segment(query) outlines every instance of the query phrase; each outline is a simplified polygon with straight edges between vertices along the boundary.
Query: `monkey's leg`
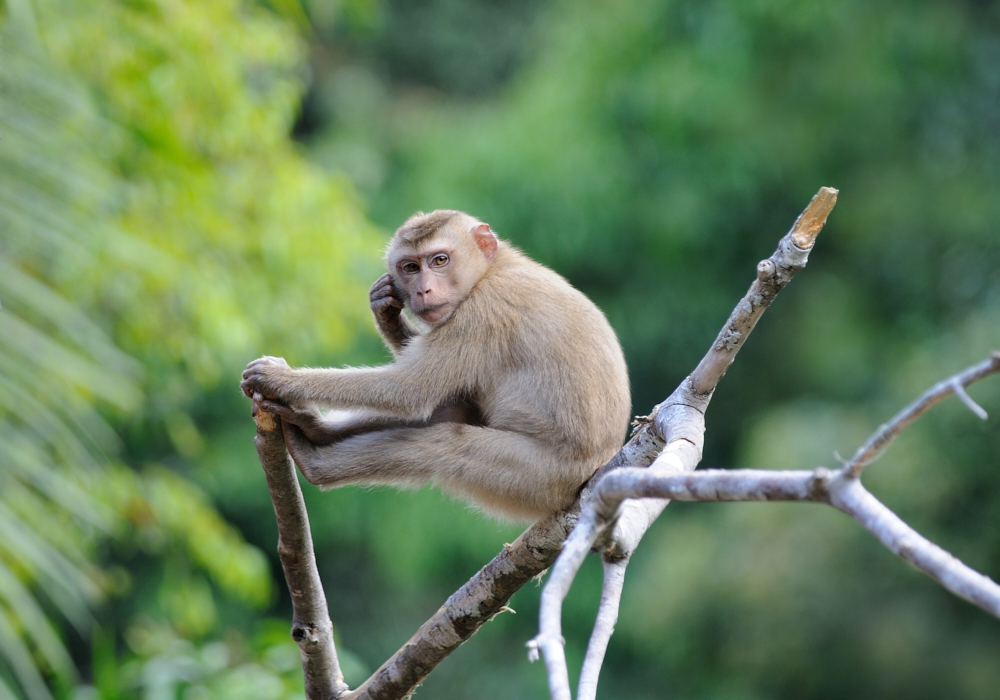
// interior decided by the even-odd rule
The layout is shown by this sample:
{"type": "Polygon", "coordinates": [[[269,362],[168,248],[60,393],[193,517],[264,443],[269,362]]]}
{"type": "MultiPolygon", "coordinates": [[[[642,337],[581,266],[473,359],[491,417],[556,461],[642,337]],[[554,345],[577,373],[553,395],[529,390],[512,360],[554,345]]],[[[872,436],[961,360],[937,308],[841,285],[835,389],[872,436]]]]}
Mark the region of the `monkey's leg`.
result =
{"type": "Polygon", "coordinates": [[[335,411],[325,414],[313,407],[303,407],[291,406],[278,401],[265,399],[260,402],[260,409],[280,416],[286,426],[290,424],[295,425],[307,440],[317,445],[330,445],[357,434],[395,427],[405,427],[408,421],[396,418],[349,411],[335,411]]]}
{"type": "Polygon", "coordinates": [[[575,459],[530,436],[485,427],[455,423],[439,423],[428,427],[392,429],[352,436],[333,445],[324,446],[311,443],[292,425],[285,431],[286,447],[308,480],[322,487],[336,487],[351,484],[388,484],[416,486],[432,481],[448,492],[471,499],[487,511],[513,518],[536,518],[566,507],[572,502],[579,487],[599,464],[575,459]]]}
{"type": "Polygon", "coordinates": [[[325,415],[312,407],[295,407],[276,401],[264,399],[260,403],[260,409],[280,416],[286,425],[296,425],[307,440],[318,446],[336,444],[349,437],[365,433],[405,427],[422,428],[445,422],[482,425],[482,417],[477,406],[471,400],[458,397],[437,407],[425,422],[353,411],[334,411],[325,415]]]}

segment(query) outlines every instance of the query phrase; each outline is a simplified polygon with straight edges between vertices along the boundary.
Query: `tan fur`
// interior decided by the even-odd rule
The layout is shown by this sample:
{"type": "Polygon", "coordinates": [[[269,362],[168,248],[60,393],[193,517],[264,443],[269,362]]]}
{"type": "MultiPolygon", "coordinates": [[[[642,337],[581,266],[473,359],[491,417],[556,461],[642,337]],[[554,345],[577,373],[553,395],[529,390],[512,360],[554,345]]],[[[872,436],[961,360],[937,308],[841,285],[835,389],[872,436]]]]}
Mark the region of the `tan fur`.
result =
{"type": "Polygon", "coordinates": [[[354,483],[416,485],[432,481],[447,491],[470,499],[489,512],[513,518],[535,518],[569,506],[583,482],[619,449],[629,420],[630,402],[626,365],[615,333],[596,306],[555,272],[531,260],[506,243],[472,235],[486,226],[460,212],[440,211],[411,218],[398,231],[387,251],[392,287],[411,308],[419,292],[434,301],[447,297],[451,313],[422,335],[400,317],[401,332],[380,331],[397,359],[391,364],[375,368],[292,369],[271,357],[255,361],[246,372],[243,386],[284,402],[274,406],[286,421],[286,442],[297,463],[311,482],[330,487],[354,483]],[[315,414],[295,407],[313,403],[344,409],[363,409],[382,417],[359,419],[359,426],[325,440],[315,427],[315,414]],[[439,248],[452,251],[449,266],[419,283],[405,280],[393,266],[414,256],[433,254],[439,248]]]}

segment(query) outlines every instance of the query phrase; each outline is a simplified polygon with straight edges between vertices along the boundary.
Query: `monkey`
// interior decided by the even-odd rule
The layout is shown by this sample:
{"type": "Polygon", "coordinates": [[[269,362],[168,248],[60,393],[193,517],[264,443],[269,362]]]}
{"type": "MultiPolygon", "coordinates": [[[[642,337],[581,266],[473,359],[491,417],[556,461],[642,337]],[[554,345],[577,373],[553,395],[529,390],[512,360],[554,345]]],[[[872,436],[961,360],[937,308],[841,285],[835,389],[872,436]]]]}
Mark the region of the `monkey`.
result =
{"type": "Polygon", "coordinates": [[[448,493],[470,501],[489,514],[512,520],[534,520],[570,506],[584,482],[620,448],[630,417],[630,393],[625,358],[614,331],[598,307],[562,277],[497,237],[489,225],[461,211],[438,210],[409,217],[390,240],[384,257],[388,271],[372,285],[369,298],[377,329],[394,358],[392,363],[376,367],[292,368],[281,358],[264,356],[248,364],[240,386],[248,396],[259,395],[261,409],[281,416],[287,450],[308,481],[325,489],[351,484],[415,486],[431,482],[448,493]],[[321,416],[316,405],[341,410],[336,418],[321,416]]]}

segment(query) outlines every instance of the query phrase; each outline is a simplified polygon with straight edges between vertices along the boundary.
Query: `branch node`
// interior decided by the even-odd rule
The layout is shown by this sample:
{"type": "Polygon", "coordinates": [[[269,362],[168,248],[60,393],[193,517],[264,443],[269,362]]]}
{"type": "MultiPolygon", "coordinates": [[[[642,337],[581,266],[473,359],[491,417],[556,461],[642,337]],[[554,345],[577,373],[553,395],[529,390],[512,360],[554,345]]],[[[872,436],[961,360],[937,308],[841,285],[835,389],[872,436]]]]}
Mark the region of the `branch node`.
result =
{"type": "Polygon", "coordinates": [[[776,272],[776,264],[770,259],[764,259],[759,262],[757,266],[757,278],[762,282],[768,281],[776,272]]]}
{"type": "Polygon", "coordinates": [[[829,494],[829,488],[833,477],[833,473],[825,467],[820,466],[815,469],[812,476],[809,487],[811,496],[816,500],[826,500],[829,494]]]}
{"type": "Polygon", "coordinates": [[[305,641],[312,643],[317,643],[319,639],[319,631],[317,626],[313,624],[294,624],[292,628],[291,635],[294,641],[298,643],[305,641]]]}
{"type": "Polygon", "coordinates": [[[988,420],[988,413],[980,406],[968,395],[960,381],[956,377],[953,381],[953,389],[955,394],[972,413],[982,420],[988,420]]]}

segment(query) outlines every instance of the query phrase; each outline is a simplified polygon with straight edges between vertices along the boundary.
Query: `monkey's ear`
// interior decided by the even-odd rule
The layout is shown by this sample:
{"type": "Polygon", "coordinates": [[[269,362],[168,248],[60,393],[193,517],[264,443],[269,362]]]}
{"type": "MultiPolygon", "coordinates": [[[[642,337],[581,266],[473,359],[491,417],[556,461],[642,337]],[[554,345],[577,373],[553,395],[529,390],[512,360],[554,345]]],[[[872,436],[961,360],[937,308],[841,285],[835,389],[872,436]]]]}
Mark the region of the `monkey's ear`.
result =
{"type": "Polygon", "coordinates": [[[491,259],[497,250],[498,244],[497,237],[488,224],[482,223],[475,226],[472,230],[473,237],[477,245],[487,259],[491,259]]]}

